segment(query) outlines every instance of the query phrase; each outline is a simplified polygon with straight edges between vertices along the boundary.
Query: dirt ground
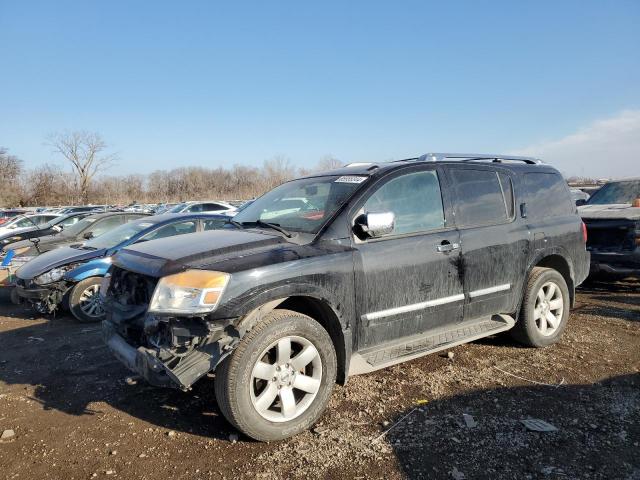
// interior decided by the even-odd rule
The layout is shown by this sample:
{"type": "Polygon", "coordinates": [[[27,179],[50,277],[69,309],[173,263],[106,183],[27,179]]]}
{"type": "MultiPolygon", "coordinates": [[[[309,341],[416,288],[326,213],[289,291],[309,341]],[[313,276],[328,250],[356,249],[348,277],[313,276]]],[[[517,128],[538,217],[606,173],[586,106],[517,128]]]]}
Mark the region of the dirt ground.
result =
{"type": "Polygon", "coordinates": [[[553,347],[538,350],[517,347],[507,336],[487,339],[452,349],[453,356],[433,355],[371,374],[350,379],[348,386],[335,389],[330,407],[313,430],[287,441],[265,444],[239,436],[218,413],[210,377],[188,393],[151,387],[143,382],[127,382],[128,371],[102,345],[99,325],[79,325],[67,317],[40,318],[24,307],[10,306],[5,299],[0,300],[0,431],[12,429],[16,435],[0,442],[0,476],[9,479],[173,478],[323,478],[584,479],[640,479],[640,283],[620,282],[613,284],[593,283],[579,291],[578,302],[562,341],[553,347]],[[528,431],[520,421],[529,418],[543,419],[558,430],[544,433],[528,431]],[[477,425],[468,427],[462,414],[470,414],[477,425]]]}

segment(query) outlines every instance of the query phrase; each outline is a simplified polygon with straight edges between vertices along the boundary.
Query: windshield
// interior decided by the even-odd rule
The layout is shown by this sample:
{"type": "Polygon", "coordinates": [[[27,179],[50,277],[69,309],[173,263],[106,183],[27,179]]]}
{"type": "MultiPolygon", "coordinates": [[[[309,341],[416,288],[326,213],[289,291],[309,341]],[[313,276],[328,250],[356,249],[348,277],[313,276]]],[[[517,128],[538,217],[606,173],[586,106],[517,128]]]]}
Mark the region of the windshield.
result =
{"type": "Polygon", "coordinates": [[[77,235],[83,231],[96,221],[96,218],[89,217],[85,218],[71,226],[65,228],[62,232],[66,235],[73,236],[77,235]]]}
{"type": "Polygon", "coordinates": [[[133,221],[119,226],[99,236],[84,243],[84,247],[95,249],[112,248],[127,240],[128,240],[140,232],[146,230],[155,224],[146,219],[143,221],[133,221]]]}
{"type": "Polygon", "coordinates": [[[65,216],[58,216],[51,219],[45,223],[40,225],[39,226],[40,229],[45,229],[50,228],[55,225],[59,223],[63,223],[66,218],[65,216]]]}
{"type": "Polygon", "coordinates": [[[360,176],[356,177],[352,176],[324,176],[295,180],[284,184],[277,187],[256,200],[245,208],[232,219],[236,222],[243,223],[255,223],[260,221],[275,224],[287,230],[308,233],[317,233],[320,228],[348,199],[358,187],[368,177],[360,176]]]}
{"type": "Polygon", "coordinates": [[[635,181],[613,182],[606,184],[593,194],[587,203],[589,205],[620,204],[631,204],[633,200],[640,197],[640,180],[635,181]]]}
{"type": "Polygon", "coordinates": [[[37,220],[41,220],[45,217],[35,215],[37,216],[26,216],[15,223],[15,228],[20,228],[33,227],[38,225],[38,223],[42,223],[42,222],[37,220]]]}
{"type": "Polygon", "coordinates": [[[174,207],[167,211],[170,213],[180,213],[186,206],[186,204],[185,203],[181,203],[174,206],[174,207]]]}
{"type": "Polygon", "coordinates": [[[20,215],[13,218],[12,218],[5,223],[4,223],[3,227],[8,228],[17,228],[21,225],[18,225],[19,223],[24,222],[28,223],[28,225],[32,225],[27,219],[27,217],[23,215],[20,215]]]}

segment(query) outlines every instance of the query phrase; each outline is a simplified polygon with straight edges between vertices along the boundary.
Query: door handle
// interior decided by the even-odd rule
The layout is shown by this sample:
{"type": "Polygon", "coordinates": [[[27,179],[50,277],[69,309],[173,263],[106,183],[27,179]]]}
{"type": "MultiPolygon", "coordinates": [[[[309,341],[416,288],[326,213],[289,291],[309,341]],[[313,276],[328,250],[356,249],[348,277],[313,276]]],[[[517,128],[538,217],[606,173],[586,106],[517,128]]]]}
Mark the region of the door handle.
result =
{"type": "Polygon", "coordinates": [[[437,251],[441,253],[447,253],[460,248],[460,247],[459,243],[450,243],[449,241],[445,240],[441,243],[441,244],[437,246],[437,251]]]}

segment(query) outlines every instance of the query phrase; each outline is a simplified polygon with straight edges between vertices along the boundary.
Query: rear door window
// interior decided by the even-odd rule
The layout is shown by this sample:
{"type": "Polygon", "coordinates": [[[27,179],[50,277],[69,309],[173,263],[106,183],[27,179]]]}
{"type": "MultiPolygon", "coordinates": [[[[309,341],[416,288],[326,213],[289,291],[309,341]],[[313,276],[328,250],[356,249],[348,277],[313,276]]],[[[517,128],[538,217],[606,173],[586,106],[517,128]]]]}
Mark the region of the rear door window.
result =
{"type": "Polygon", "coordinates": [[[572,199],[567,185],[563,177],[559,174],[539,172],[533,172],[524,174],[524,179],[525,189],[527,197],[526,206],[527,217],[531,219],[540,219],[552,216],[559,216],[571,214],[575,212],[575,205],[572,199]]]}
{"type": "Polygon", "coordinates": [[[487,169],[477,169],[451,168],[449,172],[453,185],[453,197],[455,208],[455,216],[457,225],[462,227],[487,225],[503,223],[512,218],[512,213],[509,212],[509,203],[513,204],[513,200],[505,197],[513,195],[511,185],[507,178],[502,184],[497,171],[487,169]]]}

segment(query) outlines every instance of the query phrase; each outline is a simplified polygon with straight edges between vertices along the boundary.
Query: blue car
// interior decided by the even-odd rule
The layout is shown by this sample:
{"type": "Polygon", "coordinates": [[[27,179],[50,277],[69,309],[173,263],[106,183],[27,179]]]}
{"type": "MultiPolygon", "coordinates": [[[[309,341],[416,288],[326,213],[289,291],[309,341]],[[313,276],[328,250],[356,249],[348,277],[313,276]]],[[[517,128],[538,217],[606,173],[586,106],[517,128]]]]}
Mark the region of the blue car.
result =
{"type": "Polygon", "coordinates": [[[81,322],[100,322],[105,315],[100,300],[99,291],[102,280],[111,265],[111,257],[121,249],[133,244],[173,236],[221,228],[230,221],[228,216],[203,213],[197,214],[187,213],[185,214],[169,214],[146,217],[126,223],[98,237],[85,242],[71,245],[46,252],[34,258],[19,268],[16,273],[16,292],[17,296],[30,302],[39,313],[53,313],[60,305],[66,308],[81,322]]]}

